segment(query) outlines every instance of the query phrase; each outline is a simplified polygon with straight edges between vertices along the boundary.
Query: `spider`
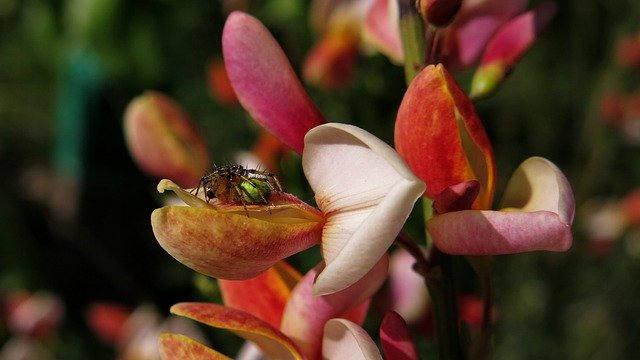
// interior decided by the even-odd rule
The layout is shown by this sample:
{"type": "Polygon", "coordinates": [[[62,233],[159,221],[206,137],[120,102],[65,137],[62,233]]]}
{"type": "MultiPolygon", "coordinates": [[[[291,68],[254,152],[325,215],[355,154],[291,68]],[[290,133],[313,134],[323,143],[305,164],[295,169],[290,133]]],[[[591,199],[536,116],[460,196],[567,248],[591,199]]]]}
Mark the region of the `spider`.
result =
{"type": "Polygon", "coordinates": [[[205,199],[208,202],[214,198],[226,203],[242,204],[247,212],[246,205],[263,204],[268,204],[267,198],[274,192],[282,192],[282,188],[278,180],[275,175],[267,171],[247,168],[237,164],[235,165],[214,166],[213,170],[202,177],[198,186],[195,190],[196,197],[201,187],[204,191],[205,199]]]}

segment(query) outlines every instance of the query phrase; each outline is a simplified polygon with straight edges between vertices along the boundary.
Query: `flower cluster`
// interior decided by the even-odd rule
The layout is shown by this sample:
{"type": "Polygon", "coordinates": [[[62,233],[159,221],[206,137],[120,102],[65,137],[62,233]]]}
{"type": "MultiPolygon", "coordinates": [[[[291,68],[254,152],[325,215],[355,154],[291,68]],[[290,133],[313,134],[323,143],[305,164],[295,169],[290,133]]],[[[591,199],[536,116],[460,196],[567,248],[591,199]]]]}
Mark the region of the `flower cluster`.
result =
{"type": "MultiPolygon", "coordinates": [[[[571,247],[574,200],[567,179],[553,163],[537,156],[524,161],[509,181],[499,210],[491,210],[496,186],[496,166],[491,144],[471,101],[443,65],[426,65],[411,82],[398,109],[395,127],[395,149],[365,130],[351,125],[327,122],[304,89],[276,40],[255,17],[236,11],[227,18],[222,40],[225,69],[238,101],[257,123],[302,157],[302,168],[315,197],[315,207],[284,191],[269,191],[266,203],[255,201],[230,202],[210,196],[198,186],[198,172],[208,161],[204,144],[177,105],[159,94],[148,94],[131,104],[125,118],[129,144],[136,161],[152,175],[171,178],[160,181],[158,191],[172,191],[189,206],[164,206],[151,214],[152,229],[160,245],[178,261],[199,272],[219,279],[225,306],[208,303],[180,303],[171,308],[172,313],[230,331],[256,344],[262,353],[272,358],[378,358],[382,357],[370,336],[360,328],[368,309],[370,298],[388,277],[388,249],[398,237],[418,198],[432,200],[435,212],[424,220],[436,251],[452,255],[485,256],[540,250],[563,251],[571,247]],[[303,276],[283,262],[285,258],[319,244],[323,261],[303,276]]],[[[528,17],[550,12],[544,7],[514,18],[525,2],[520,0],[507,14],[493,2],[486,1],[474,8],[464,4],[453,20],[459,6],[441,9],[438,1],[419,2],[424,18],[440,26],[452,22],[442,35],[464,40],[465,28],[485,14],[494,26],[481,67],[496,66],[505,72],[533,39],[511,39],[508,46],[504,36],[534,21],[528,17]]],[[[418,358],[404,321],[397,313],[389,313],[382,323],[380,337],[386,357],[418,358]]],[[[164,358],[221,358],[221,354],[183,335],[167,334],[161,336],[161,352],[164,358]]],[[[369,7],[356,7],[356,2],[328,2],[349,9],[389,10],[384,1],[376,1],[369,7]]],[[[430,263],[415,268],[430,281],[430,263]]],[[[443,50],[440,55],[445,63],[454,64],[453,55],[443,50]]],[[[236,184],[215,185],[225,191],[234,191],[236,184]]],[[[334,25],[342,22],[327,19],[327,28],[334,25]]],[[[411,253],[421,262],[422,250],[411,253]]],[[[340,31],[330,35],[344,39],[340,31]]],[[[452,39],[443,43],[450,50],[452,39]]],[[[241,173],[237,178],[252,181],[241,173]]],[[[313,75],[326,79],[323,72],[313,75]]],[[[373,24],[373,20],[355,23],[373,24]]]]}

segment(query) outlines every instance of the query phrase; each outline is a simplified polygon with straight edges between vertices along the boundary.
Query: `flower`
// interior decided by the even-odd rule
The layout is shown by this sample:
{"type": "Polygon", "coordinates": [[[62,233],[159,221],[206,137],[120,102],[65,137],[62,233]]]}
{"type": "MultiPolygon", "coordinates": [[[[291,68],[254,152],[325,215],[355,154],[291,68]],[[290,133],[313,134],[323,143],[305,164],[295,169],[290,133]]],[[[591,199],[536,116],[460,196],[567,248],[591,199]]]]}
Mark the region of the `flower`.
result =
{"type": "Polygon", "coordinates": [[[258,275],[281,259],[320,243],[326,267],[319,275],[314,286],[315,294],[328,294],[344,289],[358,280],[375,265],[395,239],[417,200],[424,191],[424,184],[413,175],[399,155],[389,146],[368,132],[351,125],[333,123],[307,128],[323,119],[302,88],[280,48],[264,26],[256,18],[235,11],[228,18],[223,34],[223,49],[229,77],[240,101],[258,122],[295,150],[301,152],[304,172],[314,192],[319,211],[289,194],[272,193],[269,206],[255,205],[210,205],[168,181],[160,181],[158,191],[173,190],[192,207],[166,207],[153,211],[152,226],[156,237],[165,250],[181,262],[195,270],[214,277],[226,279],[244,279],[258,275]]]}
{"type": "Polygon", "coordinates": [[[441,251],[456,255],[495,255],[537,250],[565,251],[571,246],[572,239],[571,230],[575,209],[575,204],[571,188],[566,178],[554,164],[544,158],[534,157],[522,163],[509,182],[503,200],[502,211],[490,211],[495,185],[495,162],[489,140],[469,100],[442,65],[426,67],[415,79],[407,91],[398,111],[395,137],[397,149],[413,170],[428,186],[427,196],[435,200],[435,206],[439,213],[427,221],[427,228],[435,244],[441,251]],[[438,208],[445,198],[448,205],[438,208]],[[456,202],[456,193],[458,197],[464,201],[456,202]]]}
{"type": "MultiPolygon", "coordinates": [[[[366,333],[357,326],[362,323],[369,303],[368,298],[377,291],[386,277],[388,262],[385,256],[365,277],[349,288],[331,295],[319,296],[313,295],[313,281],[321,267],[313,269],[300,279],[298,274],[284,263],[280,263],[255,279],[239,281],[221,281],[221,287],[226,306],[204,303],[182,303],[174,305],[171,310],[174,314],[187,317],[211,326],[227,329],[258,345],[263,353],[271,358],[315,359],[321,355],[326,356],[340,348],[342,356],[348,354],[343,347],[328,346],[344,335],[345,326],[357,338],[368,338],[373,346],[364,351],[366,353],[377,349],[366,333]],[[278,324],[273,321],[281,317],[282,321],[278,324]],[[351,320],[331,320],[337,317],[351,320]],[[252,301],[257,294],[257,301],[252,301]],[[246,294],[252,294],[251,299],[246,294]]],[[[163,334],[161,338],[161,352],[169,355],[164,358],[176,358],[172,354],[189,354],[193,352],[213,352],[192,340],[172,334],[163,334]]],[[[359,350],[351,344],[349,351],[359,350]]]]}
{"type": "Polygon", "coordinates": [[[432,43],[436,47],[428,50],[429,56],[426,63],[431,64],[443,63],[449,71],[455,72],[470,68],[480,61],[480,65],[474,75],[471,87],[471,97],[475,99],[487,96],[496,90],[513,68],[522,55],[529,49],[540,32],[549,22],[556,12],[555,4],[550,2],[542,3],[532,10],[525,11],[527,0],[504,1],[500,0],[483,0],[463,1],[458,11],[459,1],[420,1],[421,10],[428,22],[436,26],[445,26],[453,13],[453,20],[447,26],[436,29],[432,43]]]}
{"type": "Polygon", "coordinates": [[[566,251],[571,247],[572,241],[571,227],[575,211],[575,204],[571,188],[566,178],[554,164],[544,158],[533,157],[524,161],[514,173],[507,186],[500,211],[484,210],[466,210],[449,212],[435,216],[427,221],[427,228],[433,239],[435,245],[442,251],[449,254],[474,256],[507,254],[541,250],[554,251],[566,251]]]}
{"type": "Polygon", "coordinates": [[[303,167],[307,178],[316,195],[319,211],[289,194],[272,194],[269,205],[235,205],[211,205],[167,180],[160,182],[159,191],[173,190],[191,207],[169,206],[153,211],[151,219],[154,233],[162,247],[179,261],[195,270],[214,277],[226,279],[242,279],[256,276],[280,260],[321,242],[323,257],[327,265],[317,279],[314,287],[317,294],[327,294],[343,289],[359,279],[380,259],[394,240],[424,188],[424,184],[413,176],[397,153],[383,142],[363,130],[350,125],[330,123],[315,128],[306,135],[303,157],[303,167]]]}
{"type": "Polygon", "coordinates": [[[516,63],[531,46],[542,29],[548,24],[555,14],[557,6],[551,2],[543,2],[532,10],[515,17],[500,27],[487,44],[479,66],[472,79],[470,95],[473,99],[486,96],[493,92],[496,88],[514,68],[516,63]]]}

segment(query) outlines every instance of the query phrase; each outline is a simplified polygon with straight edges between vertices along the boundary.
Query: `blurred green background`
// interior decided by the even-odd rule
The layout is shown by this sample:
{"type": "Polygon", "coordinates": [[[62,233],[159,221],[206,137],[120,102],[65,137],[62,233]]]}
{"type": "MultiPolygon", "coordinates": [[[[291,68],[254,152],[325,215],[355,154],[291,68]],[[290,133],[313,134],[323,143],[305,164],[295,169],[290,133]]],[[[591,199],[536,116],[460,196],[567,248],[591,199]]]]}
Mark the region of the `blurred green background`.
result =
{"type": "MultiPolygon", "coordinates": [[[[156,180],[147,177],[135,167],[124,145],[121,120],[127,102],[147,89],[163,90],[179,102],[207,136],[214,162],[228,162],[238,150],[249,150],[258,136],[257,128],[241,108],[225,106],[212,98],[208,91],[206,69],[210,61],[221,57],[220,37],[227,6],[243,6],[267,25],[281,44],[297,71],[317,35],[309,29],[309,2],[290,0],[233,1],[117,0],[0,0],[0,272],[0,291],[7,294],[15,289],[50,290],[63,298],[68,312],[53,349],[54,359],[110,359],[114,349],[94,339],[83,318],[86,307],[95,301],[111,301],[134,307],[144,302],[155,304],[162,314],[175,302],[206,298],[193,284],[193,272],[172,259],[158,245],[151,232],[148,214],[161,203],[155,190],[156,180]]],[[[521,161],[532,155],[546,156],[566,172],[574,188],[578,210],[573,248],[565,254],[538,253],[498,257],[495,282],[497,317],[495,344],[497,359],[629,359],[637,357],[640,329],[640,236],[631,228],[613,240],[606,252],[596,252],[585,226],[590,220],[581,209],[604,199],[622,197],[640,184],[640,153],[638,145],[604,122],[600,110],[602,96],[608,92],[631,93],[640,90],[640,70],[621,66],[615,59],[616,43],[620,38],[640,34],[640,3],[636,0],[558,0],[559,13],[496,95],[477,103],[477,109],[493,142],[499,170],[498,200],[508,177],[521,161]]],[[[392,144],[394,116],[405,89],[403,71],[380,55],[361,58],[354,81],[341,91],[308,90],[328,120],[357,124],[392,144]]],[[[284,175],[289,191],[311,198],[297,170],[287,170],[284,175]]],[[[459,281],[460,288],[477,291],[473,277],[459,281]]],[[[471,72],[458,75],[467,90],[471,72]]],[[[298,264],[309,267],[313,260],[297,259],[298,264]]],[[[296,169],[295,157],[285,168],[296,169]]],[[[12,336],[3,326],[2,339],[12,336]]]]}

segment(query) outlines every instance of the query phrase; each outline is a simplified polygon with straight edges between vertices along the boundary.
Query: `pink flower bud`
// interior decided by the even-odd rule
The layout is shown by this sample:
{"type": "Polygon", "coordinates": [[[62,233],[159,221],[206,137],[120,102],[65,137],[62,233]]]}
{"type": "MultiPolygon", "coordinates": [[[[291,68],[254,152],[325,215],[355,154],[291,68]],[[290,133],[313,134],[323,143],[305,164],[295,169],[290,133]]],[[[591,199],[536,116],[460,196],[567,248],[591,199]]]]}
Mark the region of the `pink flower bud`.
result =
{"type": "Polygon", "coordinates": [[[133,159],[142,170],[152,176],[160,178],[169,178],[183,186],[192,186],[196,184],[209,165],[210,161],[206,143],[194,125],[177,103],[161,93],[155,92],[148,92],[136,98],[129,105],[124,116],[124,132],[128,148],[133,159]]]}

